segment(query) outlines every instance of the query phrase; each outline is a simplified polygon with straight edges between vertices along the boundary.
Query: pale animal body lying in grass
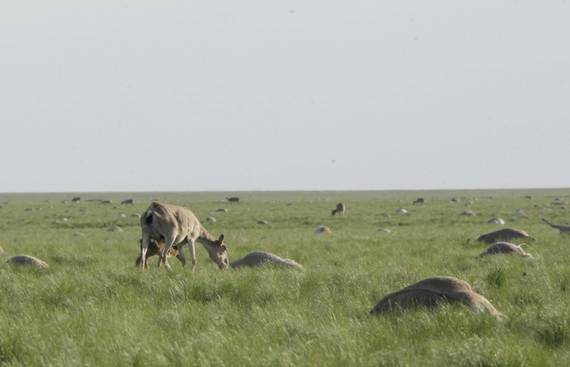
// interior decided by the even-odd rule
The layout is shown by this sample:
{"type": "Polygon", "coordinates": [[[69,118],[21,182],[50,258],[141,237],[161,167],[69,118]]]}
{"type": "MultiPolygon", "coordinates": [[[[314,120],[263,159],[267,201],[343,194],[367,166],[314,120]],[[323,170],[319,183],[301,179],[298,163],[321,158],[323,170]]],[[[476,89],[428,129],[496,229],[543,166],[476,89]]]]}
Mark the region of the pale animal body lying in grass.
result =
{"type": "Polygon", "coordinates": [[[318,234],[328,234],[332,233],[331,229],[328,227],[323,225],[319,225],[315,230],[315,233],[318,234]]]}
{"type": "Polygon", "coordinates": [[[160,256],[159,264],[164,263],[168,268],[167,257],[168,252],[173,245],[182,245],[187,242],[192,259],[192,269],[195,268],[196,262],[195,243],[197,241],[205,247],[212,261],[216,263],[220,269],[225,269],[229,267],[229,258],[226,245],[223,243],[224,237],[223,233],[218,239],[209,233],[201,224],[197,217],[188,209],[178,206],[153,202],[141,217],[140,221],[142,234],[141,256],[143,269],[146,261],[146,253],[149,247],[151,239],[163,241],[165,245],[160,256]]]}
{"type": "Polygon", "coordinates": [[[28,255],[19,255],[8,258],[6,262],[11,265],[24,266],[35,268],[42,269],[48,268],[48,264],[45,262],[35,257],[28,255]]]}
{"type": "Polygon", "coordinates": [[[468,209],[461,211],[459,215],[462,216],[475,216],[476,214],[473,210],[469,209],[468,209]]]}
{"type": "Polygon", "coordinates": [[[490,219],[487,223],[490,224],[503,225],[507,224],[506,223],[504,219],[498,217],[490,219]]]}
{"type": "Polygon", "coordinates": [[[252,267],[267,265],[297,269],[301,270],[304,268],[300,264],[293,260],[289,259],[282,258],[278,256],[268,252],[259,251],[255,251],[248,254],[244,257],[231,263],[231,268],[252,267]]]}
{"type": "Polygon", "coordinates": [[[440,276],[425,279],[384,297],[370,310],[370,314],[375,314],[384,313],[399,309],[404,310],[419,307],[435,308],[444,303],[460,303],[465,305],[474,312],[485,312],[495,316],[501,315],[495,308],[486,298],[472,290],[471,286],[466,282],[457,278],[451,277],[440,276]]]}
{"type": "Polygon", "coordinates": [[[510,241],[516,239],[523,238],[532,240],[534,239],[527,232],[520,230],[512,228],[504,228],[484,234],[478,237],[478,241],[479,241],[491,244],[495,242],[502,241],[510,241]]]}
{"type": "Polygon", "coordinates": [[[113,232],[119,232],[119,233],[124,232],[124,231],[121,227],[117,225],[115,225],[111,226],[108,230],[108,231],[113,232]]]}
{"type": "Polygon", "coordinates": [[[533,256],[522,249],[520,245],[513,244],[508,242],[498,242],[491,245],[480,254],[480,256],[486,256],[496,254],[517,254],[523,257],[529,258],[533,258],[533,256]]]}

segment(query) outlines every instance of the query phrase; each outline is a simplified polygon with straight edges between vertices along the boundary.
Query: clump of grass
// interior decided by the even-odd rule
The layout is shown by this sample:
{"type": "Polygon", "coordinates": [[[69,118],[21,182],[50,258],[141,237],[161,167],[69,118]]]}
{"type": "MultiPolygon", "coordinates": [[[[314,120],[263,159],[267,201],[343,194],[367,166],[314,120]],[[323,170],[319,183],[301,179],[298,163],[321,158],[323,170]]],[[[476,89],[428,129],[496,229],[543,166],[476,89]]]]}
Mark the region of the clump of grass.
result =
{"type": "Polygon", "coordinates": [[[60,265],[76,266],[78,267],[90,265],[98,261],[92,256],[85,256],[74,254],[68,255],[55,255],[50,257],[50,262],[60,265]]]}
{"type": "Polygon", "coordinates": [[[217,302],[221,299],[222,295],[218,287],[213,287],[209,284],[202,282],[198,282],[190,286],[189,293],[189,298],[194,301],[204,304],[212,303],[217,302]]]}
{"type": "Polygon", "coordinates": [[[565,293],[569,290],[570,286],[570,272],[565,272],[567,273],[562,274],[559,282],[560,290],[565,293]]]}
{"type": "Polygon", "coordinates": [[[569,332],[569,324],[567,319],[563,317],[559,317],[555,318],[551,318],[542,322],[540,325],[535,328],[536,336],[537,340],[546,346],[553,348],[558,348],[568,343],[570,333],[569,332]]]}
{"type": "Polygon", "coordinates": [[[0,365],[19,365],[22,361],[21,357],[25,355],[26,351],[24,345],[25,345],[22,337],[18,334],[6,333],[6,329],[0,339],[0,365]]]}
{"type": "Polygon", "coordinates": [[[493,287],[497,288],[501,288],[506,284],[507,278],[506,272],[503,268],[499,267],[494,269],[493,269],[487,274],[486,278],[487,284],[493,287]]]}
{"type": "Polygon", "coordinates": [[[539,306],[543,306],[543,303],[539,296],[530,289],[520,289],[514,294],[512,303],[518,307],[539,306]]]}

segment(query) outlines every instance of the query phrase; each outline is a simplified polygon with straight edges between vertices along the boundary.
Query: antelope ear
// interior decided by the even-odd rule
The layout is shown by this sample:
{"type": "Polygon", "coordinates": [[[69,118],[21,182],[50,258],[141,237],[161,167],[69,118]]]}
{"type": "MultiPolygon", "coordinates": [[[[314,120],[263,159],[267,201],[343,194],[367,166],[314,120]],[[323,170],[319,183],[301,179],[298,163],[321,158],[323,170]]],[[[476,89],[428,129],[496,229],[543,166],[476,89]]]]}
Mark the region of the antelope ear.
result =
{"type": "Polygon", "coordinates": [[[221,234],[219,237],[218,241],[221,243],[223,242],[224,238],[224,234],[221,234]]]}

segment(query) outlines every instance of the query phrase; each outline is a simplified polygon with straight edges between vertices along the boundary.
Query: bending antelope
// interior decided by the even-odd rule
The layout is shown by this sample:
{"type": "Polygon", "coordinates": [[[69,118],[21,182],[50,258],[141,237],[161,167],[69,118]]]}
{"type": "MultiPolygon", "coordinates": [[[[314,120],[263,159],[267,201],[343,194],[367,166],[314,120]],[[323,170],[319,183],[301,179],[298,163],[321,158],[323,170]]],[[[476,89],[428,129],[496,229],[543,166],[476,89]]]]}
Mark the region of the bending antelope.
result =
{"type": "Polygon", "coordinates": [[[337,214],[342,215],[344,215],[346,211],[346,207],[344,203],[343,204],[342,202],[337,204],[335,209],[333,211],[332,209],[331,215],[333,215],[333,216],[337,214]]]}
{"type": "Polygon", "coordinates": [[[229,259],[226,245],[223,242],[224,238],[223,234],[218,238],[211,235],[201,224],[196,216],[188,209],[178,206],[153,202],[143,214],[140,221],[142,234],[142,240],[140,256],[142,260],[142,267],[145,268],[147,254],[151,240],[164,241],[164,247],[161,252],[158,264],[164,263],[165,267],[170,268],[167,262],[167,255],[173,245],[179,245],[179,247],[187,243],[189,247],[190,254],[192,258],[192,270],[194,270],[196,263],[195,242],[198,241],[205,247],[212,261],[216,263],[220,269],[225,269],[229,267],[229,259]]]}

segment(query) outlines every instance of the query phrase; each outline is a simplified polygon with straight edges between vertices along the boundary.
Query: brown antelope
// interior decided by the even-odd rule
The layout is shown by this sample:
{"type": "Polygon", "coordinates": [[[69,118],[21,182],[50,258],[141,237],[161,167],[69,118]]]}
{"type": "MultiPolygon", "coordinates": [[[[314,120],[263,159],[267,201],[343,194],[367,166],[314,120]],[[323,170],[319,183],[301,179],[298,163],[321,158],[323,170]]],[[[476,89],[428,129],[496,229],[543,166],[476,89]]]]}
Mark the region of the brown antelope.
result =
{"type": "Polygon", "coordinates": [[[342,202],[337,204],[335,209],[333,211],[332,209],[331,215],[333,215],[333,216],[337,214],[342,215],[344,215],[346,211],[346,207],[344,203],[343,204],[342,202]]]}
{"type": "MultiPolygon", "coordinates": [[[[165,246],[164,242],[151,239],[149,245],[148,249],[146,253],[145,264],[145,268],[148,268],[148,258],[155,255],[160,255],[165,246]]],[[[186,263],[186,260],[183,254],[182,250],[182,246],[173,245],[169,251],[168,256],[175,256],[181,263],[183,267],[186,263]]],[[[139,253],[139,256],[136,260],[135,264],[136,268],[142,264],[142,258],[139,253]]],[[[142,239],[140,239],[139,242],[140,247],[142,247],[142,239]]]]}
{"type": "Polygon", "coordinates": [[[407,309],[421,306],[431,308],[435,308],[444,303],[460,303],[465,305],[474,312],[486,312],[497,317],[502,316],[487,299],[474,291],[468,283],[458,278],[439,276],[425,279],[393,293],[389,294],[384,297],[370,310],[370,314],[379,314],[388,312],[397,309],[407,309]]]}
{"type": "Polygon", "coordinates": [[[527,232],[520,230],[512,228],[503,228],[505,229],[500,229],[492,232],[486,233],[478,237],[478,241],[484,242],[490,244],[494,243],[498,241],[510,241],[514,239],[527,238],[525,239],[534,240],[534,238],[530,236],[527,232]]]}
{"type": "Polygon", "coordinates": [[[12,256],[5,262],[12,265],[32,267],[33,268],[43,269],[48,268],[48,264],[45,262],[35,257],[28,255],[18,255],[16,256],[12,256]]]}
{"type": "Polygon", "coordinates": [[[220,269],[225,269],[229,267],[229,259],[226,245],[223,242],[224,236],[223,234],[216,238],[209,233],[201,224],[197,217],[188,209],[179,206],[164,204],[157,202],[152,202],[148,208],[143,214],[140,221],[142,234],[141,255],[143,269],[145,268],[146,260],[146,254],[148,250],[152,239],[164,242],[164,247],[161,252],[158,265],[162,263],[168,268],[170,268],[167,262],[167,255],[173,245],[182,245],[186,243],[189,245],[189,249],[192,259],[192,270],[194,270],[196,265],[196,260],[195,245],[196,241],[200,242],[206,249],[212,261],[216,263],[220,269]]]}
{"type": "Polygon", "coordinates": [[[523,257],[528,258],[533,258],[533,256],[522,249],[522,246],[507,242],[498,242],[491,245],[478,256],[482,256],[481,257],[490,255],[501,254],[517,254],[523,257]]]}

